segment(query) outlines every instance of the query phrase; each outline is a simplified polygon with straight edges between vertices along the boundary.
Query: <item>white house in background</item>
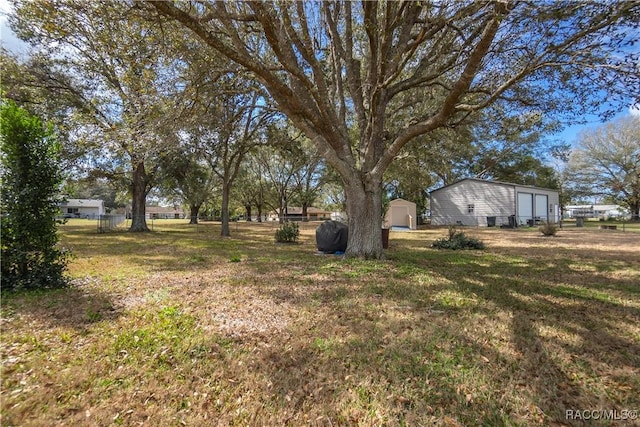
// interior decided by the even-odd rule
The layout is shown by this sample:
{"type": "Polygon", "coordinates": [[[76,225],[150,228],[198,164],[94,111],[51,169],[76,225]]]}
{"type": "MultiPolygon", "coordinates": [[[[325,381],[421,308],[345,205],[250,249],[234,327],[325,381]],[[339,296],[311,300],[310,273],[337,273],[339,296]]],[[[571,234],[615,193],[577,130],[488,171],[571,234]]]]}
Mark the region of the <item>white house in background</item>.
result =
{"type": "Polygon", "coordinates": [[[95,199],[66,199],[59,205],[63,216],[67,218],[82,218],[97,219],[99,215],[105,215],[104,201],[95,199]]]}
{"type": "Polygon", "coordinates": [[[389,201],[389,206],[384,219],[384,225],[388,227],[400,227],[412,229],[416,229],[417,225],[416,204],[412,202],[400,198],[389,201]]]}
{"type": "Polygon", "coordinates": [[[559,194],[557,190],[536,187],[495,181],[491,181],[473,178],[467,178],[430,192],[431,224],[436,225],[495,226],[510,226],[533,225],[538,222],[558,222],[560,217],[559,194]]]}
{"type": "Polygon", "coordinates": [[[187,217],[182,207],[174,207],[152,206],[145,206],[145,215],[147,219],[182,219],[187,217]]]}
{"type": "Polygon", "coordinates": [[[627,216],[630,213],[626,209],[618,205],[598,205],[595,204],[591,205],[570,205],[565,207],[565,212],[569,218],[581,217],[588,218],[600,218],[604,219],[613,218],[619,218],[627,216]]]}

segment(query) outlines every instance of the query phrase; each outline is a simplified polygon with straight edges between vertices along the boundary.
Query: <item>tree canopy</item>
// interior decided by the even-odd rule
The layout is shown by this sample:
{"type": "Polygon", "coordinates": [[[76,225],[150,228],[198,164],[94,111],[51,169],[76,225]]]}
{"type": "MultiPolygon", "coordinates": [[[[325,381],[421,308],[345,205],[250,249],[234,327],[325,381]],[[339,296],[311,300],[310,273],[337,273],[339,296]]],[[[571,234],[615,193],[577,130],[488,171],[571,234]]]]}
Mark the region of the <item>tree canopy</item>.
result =
{"type": "Polygon", "coordinates": [[[153,26],[149,25],[140,11],[124,1],[114,1],[106,3],[95,3],[73,0],[16,1],[12,25],[20,37],[30,42],[38,54],[48,58],[52,69],[67,76],[66,80],[58,80],[74,94],[77,102],[73,138],[76,144],[85,146],[92,151],[91,159],[94,167],[100,167],[106,176],[122,179],[126,177],[132,198],[132,218],[131,231],[147,231],[144,208],[146,196],[155,183],[155,173],[158,167],[157,157],[162,151],[162,139],[158,132],[162,125],[171,83],[173,69],[176,65],[174,52],[167,49],[172,40],[164,37],[153,26]]]}

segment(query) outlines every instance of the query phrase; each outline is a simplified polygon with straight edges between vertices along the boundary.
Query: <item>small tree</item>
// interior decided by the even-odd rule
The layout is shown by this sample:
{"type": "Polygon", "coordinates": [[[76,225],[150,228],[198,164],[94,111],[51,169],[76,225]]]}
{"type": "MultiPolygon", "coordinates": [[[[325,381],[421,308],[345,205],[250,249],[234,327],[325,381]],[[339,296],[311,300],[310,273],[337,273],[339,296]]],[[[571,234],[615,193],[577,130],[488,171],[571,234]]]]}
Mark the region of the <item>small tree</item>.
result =
{"type": "Polygon", "coordinates": [[[282,243],[296,243],[299,236],[299,228],[298,223],[294,222],[286,221],[275,233],[275,241],[282,243]]]}
{"type": "Polygon", "coordinates": [[[59,167],[59,145],[53,135],[51,129],[44,126],[41,120],[11,102],[3,102],[0,106],[1,173],[2,186],[1,209],[2,220],[1,225],[2,238],[1,251],[2,257],[1,276],[2,290],[21,289],[56,288],[66,286],[64,274],[66,266],[66,254],[58,245],[59,240],[56,231],[56,215],[59,211],[58,196],[63,176],[59,167]]]}

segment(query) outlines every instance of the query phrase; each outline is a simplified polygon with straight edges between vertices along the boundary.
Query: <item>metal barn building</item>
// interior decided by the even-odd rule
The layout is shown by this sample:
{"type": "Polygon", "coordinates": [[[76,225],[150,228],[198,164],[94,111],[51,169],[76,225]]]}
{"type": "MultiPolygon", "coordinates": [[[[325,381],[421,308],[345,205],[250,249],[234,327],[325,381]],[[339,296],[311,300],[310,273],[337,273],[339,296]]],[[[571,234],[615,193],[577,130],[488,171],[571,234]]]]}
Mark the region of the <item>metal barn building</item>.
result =
{"type": "Polygon", "coordinates": [[[558,222],[560,218],[559,193],[555,190],[530,186],[471,178],[467,178],[435,190],[430,193],[431,225],[496,226],[530,226],[542,222],[558,222]]]}

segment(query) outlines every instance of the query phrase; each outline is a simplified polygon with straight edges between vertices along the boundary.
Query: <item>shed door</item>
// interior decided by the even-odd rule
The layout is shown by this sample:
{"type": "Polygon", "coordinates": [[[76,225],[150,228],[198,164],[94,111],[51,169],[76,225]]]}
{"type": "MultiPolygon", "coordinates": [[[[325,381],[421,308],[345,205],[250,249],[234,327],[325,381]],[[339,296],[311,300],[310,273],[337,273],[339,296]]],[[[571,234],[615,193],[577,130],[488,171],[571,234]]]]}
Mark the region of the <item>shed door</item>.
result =
{"type": "Polygon", "coordinates": [[[404,227],[409,225],[407,219],[407,208],[404,206],[391,206],[391,226],[400,226],[404,227]]]}
{"type": "Polygon", "coordinates": [[[548,195],[535,194],[535,217],[543,220],[548,221],[548,195]]]}
{"type": "Polygon", "coordinates": [[[533,218],[533,194],[529,193],[517,193],[518,211],[518,222],[520,225],[528,223],[526,222],[533,218]]]}

